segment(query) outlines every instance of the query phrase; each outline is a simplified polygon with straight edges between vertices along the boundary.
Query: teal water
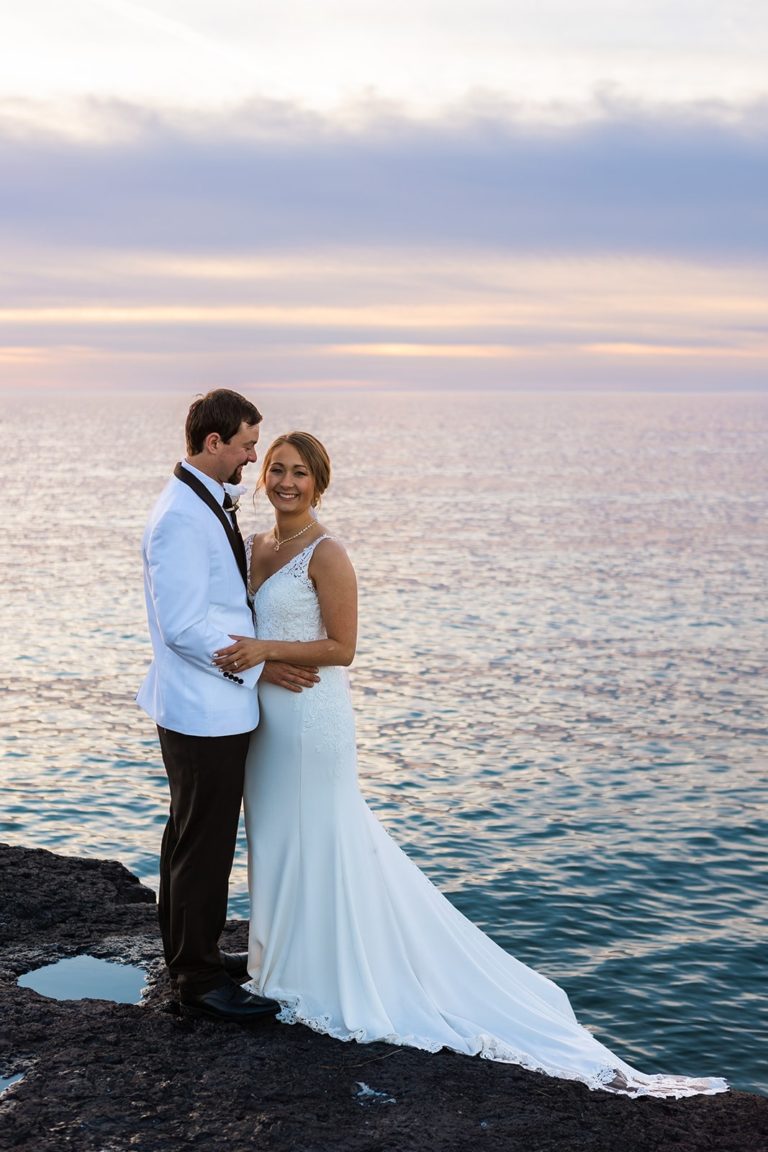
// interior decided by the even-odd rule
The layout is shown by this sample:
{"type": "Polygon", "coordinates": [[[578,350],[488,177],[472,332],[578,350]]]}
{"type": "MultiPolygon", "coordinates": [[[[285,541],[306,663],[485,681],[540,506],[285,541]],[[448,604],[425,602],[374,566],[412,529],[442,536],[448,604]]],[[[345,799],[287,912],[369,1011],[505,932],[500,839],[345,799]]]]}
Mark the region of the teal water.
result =
{"type": "MultiPolygon", "coordinates": [[[[753,396],[631,396],[252,393],[265,416],[264,439],[298,425],[326,440],[336,469],[322,518],[349,545],[361,583],[361,640],[353,672],[363,792],[397,840],[459,907],[505,947],[564,986],[582,1020],[627,1061],[647,1071],[725,1075],[734,1086],[768,1092],[764,944],[768,920],[766,838],[768,397],[753,396]]],[[[77,854],[116,857],[153,885],[168,791],[152,726],[132,702],[148,657],[138,544],[146,515],[181,447],[180,432],[188,396],[81,396],[52,393],[2,398],[0,421],[8,443],[26,446],[23,467],[4,459],[3,603],[2,732],[0,839],[77,854]]],[[[243,843],[232,881],[232,913],[247,916],[243,843]]],[[[267,510],[258,503],[250,527],[266,525],[267,510]]]]}

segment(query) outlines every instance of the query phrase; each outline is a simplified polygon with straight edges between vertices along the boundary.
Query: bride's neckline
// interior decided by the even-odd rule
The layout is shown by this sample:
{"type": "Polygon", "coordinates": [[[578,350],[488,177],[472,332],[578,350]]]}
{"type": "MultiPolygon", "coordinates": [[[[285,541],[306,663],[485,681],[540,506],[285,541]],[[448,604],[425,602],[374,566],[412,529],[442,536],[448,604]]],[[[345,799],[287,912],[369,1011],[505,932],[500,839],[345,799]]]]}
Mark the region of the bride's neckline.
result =
{"type": "Polygon", "coordinates": [[[296,560],[308,550],[316,545],[322,540],[328,538],[328,533],[323,533],[312,541],[307,544],[296,553],[288,560],[263,580],[255,590],[249,585],[250,596],[254,598],[268,582],[291,565],[296,560]]]}

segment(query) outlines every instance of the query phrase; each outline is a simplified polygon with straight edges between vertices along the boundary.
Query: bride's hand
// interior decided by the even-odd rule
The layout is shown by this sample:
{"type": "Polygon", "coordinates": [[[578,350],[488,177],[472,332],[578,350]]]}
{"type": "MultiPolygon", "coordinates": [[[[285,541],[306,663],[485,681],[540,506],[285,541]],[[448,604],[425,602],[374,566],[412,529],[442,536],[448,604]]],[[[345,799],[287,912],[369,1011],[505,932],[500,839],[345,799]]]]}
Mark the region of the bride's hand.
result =
{"type": "Polygon", "coordinates": [[[234,636],[233,644],[214,653],[213,664],[223,671],[235,674],[244,671],[264,662],[266,658],[266,644],[253,638],[234,636]]]}

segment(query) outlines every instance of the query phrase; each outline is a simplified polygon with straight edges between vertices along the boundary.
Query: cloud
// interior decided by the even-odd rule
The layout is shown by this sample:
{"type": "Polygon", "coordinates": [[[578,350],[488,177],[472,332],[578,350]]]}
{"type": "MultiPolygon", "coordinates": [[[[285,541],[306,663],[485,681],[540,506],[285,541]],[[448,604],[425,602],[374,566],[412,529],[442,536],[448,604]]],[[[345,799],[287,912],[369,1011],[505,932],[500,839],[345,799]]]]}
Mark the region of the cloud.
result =
{"type": "Polygon", "coordinates": [[[366,249],[267,257],[215,258],[136,252],[62,253],[57,276],[50,262],[39,264],[33,283],[22,285],[9,274],[0,294],[0,326],[7,348],[0,347],[0,384],[48,384],[204,387],[213,380],[236,387],[248,384],[451,387],[617,387],[754,388],[764,384],[768,347],[762,321],[768,296],[768,278],[759,267],[634,259],[523,259],[489,252],[439,253],[366,249]],[[28,303],[17,303],[23,287],[28,303]]]}
{"type": "Polygon", "coordinates": [[[584,254],[617,253],[705,258],[752,258],[768,249],[768,213],[764,191],[768,184],[768,103],[737,110],[715,104],[656,109],[605,97],[588,122],[524,121],[514,107],[487,95],[476,95],[437,120],[415,120],[388,106],[357,107],[339,121],[270,100],[250,103],[224,116],[155,113],[109,101],[88,106],[92,136],[73,140],[30,125],[31,115],[17,103],[0,114],[0,142],[2,235],[54,245],[232,253],[319,249],[331,246],[480,248],[524,254],[584,254]]]}
{"type": "Polygon", "coordinates": [[[17,102],[0,109],[0,329],[0,386],[39,384],[207,387],[208,383],[435,387],[764,387],[768,347],[763,326],[768,288],[765,270],[768,105],[652,108],[603,93],[580,120],[556,106],[534,122],[496,95],[477,93],[440,118],[416,119],[392,104],[369,101],[332,118],[284,103],[259,100],[222,115],[154,112],[108,100],[78,107],[78,135],[63,134],[44,122],[40,107],[17,102]]]}
{"type": "Polygon", "coordinates": [[[154,105],[180,103],[191,109],[228,105],[258,91],[331,110],[353,94],[375,91],[424,111],[438,109],[483,84],[534,107],[551,100],[584,101],[596,83],[618,84],[638,97],[676,99],[716,97],[744,101],[764,91],[768,24],[765,6],[756,0],[583,0],[473,0],[389,0],[388,4],[343,0],[258,0],[145,0],[25,0],[24,4],[5,5],[0,52],[0,93],[19,96],[106,95],[154,105]]]}

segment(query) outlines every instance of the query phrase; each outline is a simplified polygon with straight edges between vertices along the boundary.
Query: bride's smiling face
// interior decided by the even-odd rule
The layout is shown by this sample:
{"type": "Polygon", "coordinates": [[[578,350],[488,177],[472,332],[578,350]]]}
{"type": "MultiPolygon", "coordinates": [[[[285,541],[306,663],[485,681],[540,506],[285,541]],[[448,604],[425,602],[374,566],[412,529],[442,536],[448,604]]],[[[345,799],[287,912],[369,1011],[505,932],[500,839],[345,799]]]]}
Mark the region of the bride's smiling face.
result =
{"type": "Polygon", "coordinates": [[[284,512],[306,512],[311,507],[315,492],[315,481],[308,466],[296,448],[287,442],[274,449],[268,462],[265,478],[265,493],[275,509],[284,512]]]}

